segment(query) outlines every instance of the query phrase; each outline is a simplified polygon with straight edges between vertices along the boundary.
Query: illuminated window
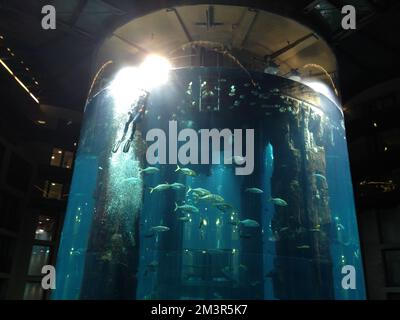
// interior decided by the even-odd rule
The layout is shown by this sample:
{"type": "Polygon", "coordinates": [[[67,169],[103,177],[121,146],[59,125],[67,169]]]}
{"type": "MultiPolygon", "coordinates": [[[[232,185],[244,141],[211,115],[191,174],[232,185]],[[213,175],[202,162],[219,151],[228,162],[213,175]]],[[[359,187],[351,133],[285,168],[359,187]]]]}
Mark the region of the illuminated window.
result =
{"type": "Polygon", "coordinates": [[[27,284],[26,282],[24,293],[24,300],[42,300],[43,298],[44,292],[41,286],[41,283],[35,282],[28,282],[27,284]]]}
{"type": "Polygon", "coordinates": [[[52,165],[50,166],[55,166],[60,167],[61,165],[62,158],[63,152],[62,150],[57,148],[53,148],[53,150],[50,163],[52,165]]]}
{"type": "Polygon", "coordinates": [[[65,168],[70,169],[72,167],[73,159],[73,153],[65,150],[63,158],[62,167],[65,168]]]}
{"type": "Polygon", "coordinates": [[[50,241],[52,241],[54,233],[55,227],[55,219],[52,217],[41,215],[40,215],[38,219],[38,222],[35,233],[35,240],[50,241]]]}
{"type": "Polygon", "coordinates": [[[72,168],[73,160],[74,155],[73,152],[67,151],[57,148],[53,148],[53,150],[50,161],[50,165],[53,166],[66,168],[68,169],[72,168]]]}
{"type": "Polygon", "coordinates": [[[35,245],[33,246],[29,265],[29,269],[28,274],[32,276],[34,276],[41,275],[41,271],[43,266],[49,264],[50,254],[50,247],[48,246],[43,246],[35,245]]]}
{"type": "Polygon", "coordinates": [[[60,200],[62,196],[62,193],[63,185],[58,183],[47,181],[45,181],[45,183],[43,191],[43,197],[50,199],[55,199],[60,200]]]}

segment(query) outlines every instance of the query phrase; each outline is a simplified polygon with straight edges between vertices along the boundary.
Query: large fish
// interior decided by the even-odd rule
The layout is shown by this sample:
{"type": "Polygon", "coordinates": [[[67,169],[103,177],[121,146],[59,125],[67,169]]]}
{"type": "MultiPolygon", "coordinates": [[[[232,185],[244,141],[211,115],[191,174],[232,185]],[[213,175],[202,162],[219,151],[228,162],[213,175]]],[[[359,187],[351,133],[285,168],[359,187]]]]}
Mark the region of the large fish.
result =
{"type": "Polygon", "coordinates": [[[140,169],[139,172],[142,173],[152,174],[157,173],[160,171],[158,168],[154,167],[148,167],[144,169],[140,169]]]}
{"type": "Polygon", "coordinates": [[[171,188],[171,185],[167,183],[163,184],[160,184],[153,188],[150,188],[150,193],[162,191],[167,190],[171,188]]]}
{"type": "Polygon", "coordinates": [[[244,219],[246,220],[239,221],[239,223],[238,224],[243,226],[246,227],[251,227],[253,228],[258,227],[260,226],[258,222],[254,220],[250,219],[244,219]]]}
{"type": "Polygon", "coordinates": [[[175,182],[175,183],[170,184],[170,186],[172,189],[177,190],[184,189],[185,187],[185,185],[184,184],[175,182]]]}
{"type": "Polygon", "coordinates": [[[220,203],[222,202],[219,202],[211,204],[219,210],[225,213],[227,212],[231,212],[235,209],[229,204],[224,202],[220,203]]]}
{"type": "Polygon", "coordinates": [[[260,194],[263,193],[263,190],[262,190],[258,188],[252,187],[253,188],[249,188],[245,189],[245,192],[260,194]]]}
{"type": "Polygon", "coordinates": [[[155,226],[151,228],[152,231],[157,232],[165,232],[170,230],[170,228],[166,226],[155,226]]]}
{"type": "Polygon", "coordinates": [[[195,206],[186,204],[180,206],[179,207],[177,203],[175,203],[175,207],[174,211],[181,210],[186,212],[197,213],[199,212],[199,209],[196,207],[195,206]]]}
{"type": "Polygon", "coordinates": [[[190,220],[190,218],[186,216],[182,216],[184,217],[180,217],[177,219],[183,222],[189,222],[190,220]]]}
{"type": "Polygon", "coordinates": [[[274,204],[274,205],[281,206],[286,206],[289,204],[286,201],[280,198],[271,198],[268,200],[274,204]]]}
{"type": "Polygon", "coordinates": [[[215,194],[210,194],[199,198],[200,200],[204,200],[214,202],[218,202],[222,203],[224,202],[224,198],[222,196],[215,194]]]}
{"type": "Polygon", "coordinates": [[[208,190],[203,188],[196,188],[192,189],[190,186],[187,192],[188,195],[191,191],[191,193],[198,197],[202,197],[210,194],[212,193],[208,190]]]}
{"type": "Polygon", "coordinates": [[[182,168],[178,166],[180,165],[177,165],[177,170],[176,168],[175,172],[179,172],[185,175],[195,177],[193,176],[197,176],[197,174],[194,170],[187,168],[182,168]]]}

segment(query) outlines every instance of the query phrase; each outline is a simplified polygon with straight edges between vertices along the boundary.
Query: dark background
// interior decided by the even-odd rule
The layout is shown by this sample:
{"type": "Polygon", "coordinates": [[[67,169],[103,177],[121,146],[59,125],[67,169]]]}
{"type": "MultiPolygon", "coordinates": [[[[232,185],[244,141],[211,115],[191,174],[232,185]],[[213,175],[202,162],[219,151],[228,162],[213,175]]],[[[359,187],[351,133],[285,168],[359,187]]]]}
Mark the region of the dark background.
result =
{"type": "Polygon", "coordinates": [[[310,0],[207,1],[70,0],[66,1],[0,0],[0,57],[26,85],[32,94],[39,98],[40,106],[24,91],[4,68],[0,67],[0,298],[23,299],[40,299],[46,297],[40,288],[40,276],[35,272],[31,257],[42,252],[48,260],[42,262],[54,263],[67,199],[74,153],[79,134],[80,122],[92,75],[92,62],[99,44],[118,26],[134,18],[157,9],[183,4],[209,3],[246,5],[284,15],[308,26],[324,37],[336,54],[339,70],[340,87],[346,122],[352,173],[365,269],[366,284],[369,299],[400,299],[400,209],[399,205],[400,161],[400,130],[398,112],[400,105],[400,36],[400,2],[395,0],[331,0],[314,1],[310,0]],[[57,30],[45,31],[40,27],[42,5],[55,3],[61,7],[57,22],[57,30]],[[340,27],[340,8],[347,3],[357,7],[357,30],[345,32],[340,27]],[[52,238],[40,238],[40,229],[51,230],[52,238]],[[67,4],[72,10],[62,11],[62,2],[67,4]]]}

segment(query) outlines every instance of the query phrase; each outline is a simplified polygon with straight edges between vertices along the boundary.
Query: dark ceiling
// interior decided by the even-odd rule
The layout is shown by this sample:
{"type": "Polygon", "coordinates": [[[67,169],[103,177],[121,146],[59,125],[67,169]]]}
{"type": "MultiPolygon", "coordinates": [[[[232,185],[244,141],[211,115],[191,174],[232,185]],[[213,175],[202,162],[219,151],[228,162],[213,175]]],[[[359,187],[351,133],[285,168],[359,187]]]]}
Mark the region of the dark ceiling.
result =
{"type": "Polygon", "coordinates": [[[187,4],[231,4],[255,7],[290,17],[309,26],[324,37],[333,48],[338,58],[341,88],[344,102],[360,92],[376,84],[398,77],[400,69],[400,38],[397,33],[400,28],[400,1],[396,0],[269,0],[247,1],[165,1],[148,0],[144,1],[126,0],[0,0],[0,34],[4,39],[0,39],[0,56],[39,99],[42,103],[56,105],[82,111],[89,86],[93,57],[102,40],[119,26],[134,18],[158,9],[187,4]],[[341,19],[340,8],[346,4],[356,5],[358,18],[357,30],[343,32],[340,27],[341,19]],[[55,5],[57,12],[57,29],[45,31],[41,27],[41,8],[48,4],[55,5]]]}

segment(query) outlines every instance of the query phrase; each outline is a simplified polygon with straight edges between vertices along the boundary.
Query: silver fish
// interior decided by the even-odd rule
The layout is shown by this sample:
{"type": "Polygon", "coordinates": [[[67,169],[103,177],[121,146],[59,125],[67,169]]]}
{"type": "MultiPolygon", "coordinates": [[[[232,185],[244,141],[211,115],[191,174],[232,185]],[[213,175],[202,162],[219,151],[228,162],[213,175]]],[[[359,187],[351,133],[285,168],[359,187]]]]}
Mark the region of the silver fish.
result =
{"type": "Polygon", "coordinates": [[[326,177],[323,175],[318,173],[314,173],[313,176],[315,176],[315,177],[326,181],[326,177]]]}
{"type": "Polygon", "coordinates": [[[164,184],[160,184],[153,188],[150,188],[150,193],[162,191],[170,189],[170,184],[166,183],[164,184]]]}
{"type": "Polygon", "coordinates": [[[170,230],[170,228],[166,226],[155,226],[151,228],[152,231],[157,232],[165,232],[170,230]]]}
{"type": "Polygon", "coordinates": [[[260,226],[258,222],[254,220],[250,219],[244,219],[246,220],[239,221],[239,225],[242,225],[246,227],[258,227],[260,226]]]}
{"type": "Polygon", "coordinates": [[[188,168],[181,168],[178,164],[177,166],[177,170],[176,168],[175,172],[179,172],[185,175],[190,176],[197,176],[197,173],[195,171],[188,168]]]}
{"type": "Polygon", "coordinates": [[[210,194],[212,193],[208,190],[203,188],[196,188],[192,189],[190,186],[187,192],[188,195],[191,191],[193,193],[191,194],[197,195],[195,196],[202,197],[210,194]]]}
{"type": "Polygon", "coordinates": [[[224,202],[224,198],[222,196],[214,194],[210,194],[199,198],[200,200],[204,200],[214,202],[224,202]]]}
{"type": "Polygon", "coordinates": [[[160,171],[158,168],[154,167],[148,167],[144,169],[140,169],[139,172],[141,173],[152,174],[156,173],[160,171]]]}
{"type": "Polygon", "coordinates": [[[175,207],[174,211],[181,210],[186,212],[197,213],[199,212],[199,209],[196,207],[192,205],[185,204],[181,206],[178,206],[177,202],[176,204],[175,202],[175,207]]]}
{"type": "Polygon", "coordinates": [[[182,216],[184,217],[180,217],[177,219],[183,222],[189,222],[190,220],[190,218],[186,216],[182,216]]]}
{"type": "Polygon", "coordinates": [[[274,204],[274,205],[281,206],[286,206],[289,204],[286,201],[280,198],[270,198],[270,200],[268,200],[274,204]]]}
{"type": "Polygon", "coordinates": [[[258,188],[253,187],[251,188],[247,188],[245,191],[245,192],[254,193],[260,194],[263,193],[263,190],[262,190],[258,188]]]}
{"type": "Polygon", "coordinates": [[[175,183],[170,184],[170,187],[175,190],[178,190],[186,187],[185,186],[184,184],[175,182],[175,183]]]}

